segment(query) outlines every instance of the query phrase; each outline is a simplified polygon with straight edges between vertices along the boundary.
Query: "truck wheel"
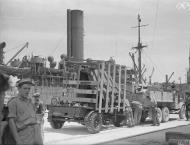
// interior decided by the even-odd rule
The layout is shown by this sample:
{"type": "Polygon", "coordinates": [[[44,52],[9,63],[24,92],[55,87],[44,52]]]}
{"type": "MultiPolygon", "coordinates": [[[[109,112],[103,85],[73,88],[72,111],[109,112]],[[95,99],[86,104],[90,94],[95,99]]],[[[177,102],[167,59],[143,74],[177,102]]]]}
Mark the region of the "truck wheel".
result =
{"type": "Polygon", "coordinates": [[[86,125],[86,127],[91,134],[94,134],[100,132],[102,125],[102,116],[99,114],[95,112],[92,113],[92,114],[87,117],[85,125],[86,125]]]}
{"type": "Polygon", "coordinates": [[[62,127],[64,123],[65,122],[55,121],[51,121],[50,124],[53,129],[58,129],[62,128],[62,127]]]}
{"type": "Polygon", "coordinates": [[[168,107],[163,107],[162,110],[162,122],[166,122],[169,121],[170,116],[168,107]]]}
{"type": "Polygon", "coordinates": [[[86,115],[84,119],[84,125],[88,125],[89,121],[89,117],[93,114],[91,113],[96,113],[93,111],[91,111],[87,114],[86,115]]]}
{"type": "Polygon", "coordinates": [[[185,105],[182,105],[179,112],[179,118],[181,119],[185,119],[185,113],[186,109],[185,105]]]}
{"type": "Polygon", "coordinates": [[[162,112],[160,108],[157,108],[157,113],[159,122],[161,123],[162,119],[162,112]]]}

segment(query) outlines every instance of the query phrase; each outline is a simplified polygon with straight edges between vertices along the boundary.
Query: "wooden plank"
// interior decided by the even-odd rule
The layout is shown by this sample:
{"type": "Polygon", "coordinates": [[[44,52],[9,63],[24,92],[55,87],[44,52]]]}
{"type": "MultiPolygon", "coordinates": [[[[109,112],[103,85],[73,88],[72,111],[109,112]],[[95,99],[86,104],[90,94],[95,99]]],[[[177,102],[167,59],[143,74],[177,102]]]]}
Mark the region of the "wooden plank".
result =
{"type": "Polygon", "coordinates": [[[93,90],[81,89],[74,89],[74,92],[78,94],[96,94],[97,92],[97,90],[93,90]]]}
{"type": "Polygon", "coordinates": [[[99,83],[96,81],[81,81],[71,80],[67,80],[69,81],[64,80],[63,83],[63,84],[74,85],[96,85],[99,83]]]}
{"type": "Polygon", "coordinates": [[[113,73],[113,81],[112,92],[111,105],[111,109],[110,113],[113,113],[114,107],[114,99],[115,95],[114,97],[115,89],[115,77],[116,71],[115,73],[116,69],[116,66],[114,64],[113,73]]]}
{"type": "Polygon", "coordinates": [[[103,76],[104,78],[104,70],[105,64],[103,61],[101,71],[101,76],[100,80],[101,78],[100,83],[100,90],[99,103],[99,113],[101,113],[102,104],[103,92],[103,82],[104,84],[103,80],[104,82],[103,76]]]}
{"type": "Polygon", "coordinates": [[[74,96],[70,97],[64,97],[59,99],[65,102],[67,101],[70,102],[85,102],[92,103],[96,103],[96,99],[92,98],[84,98],[74,96]]]}
{"type": "Polygon", "coordinates": [[[121,99],[121,66],[119,66],[119,84],[118,82],[119,86],[119,89],[118,92],[119,90],[118,95],[118,111],[120,111],[121,99]]]}
{"type": "MultiPolygon", "coordinates": [[[[95,72],[97,75],[98,84],[97,86],[98,90],[97,88],[98,91],[100,90],[101,79],[100,74],[101,76],[100,71],[101,64],[99,64],[97,72],[96,70],[95,72]]],[[[98,93],[97,91],[96,98],[96,109],[97,111],[99,106],[98,105],[99,101],[98,103],[99,99],[99,91],[98,93]]]]}
{"type": "Polygon", "coordinates": [[[98,75],[97,71],[99,70],[92,70],[93,78],[94,80],[98,81],[98,75]]]}
{"type": "MultiPolygon", "coordinates": [[[[111,107],[108,107],[108,113],[110,109],[110,113],[114,113],[112,112],[111,111],[111,107]]],[[[107,109],[104,107],[103,106],[101,110],[102,110],[102,111],[107,109]]],[[[117,107],[113,107],[113,109],[117,109],[117,107]]],[[[120,108],[123,109],[123,106],[120,108]]]]}
{"type": "MultiPolygon", "coordinates": [[[[109,83],[109,85],[112,86],[113,84],[113,80],[110,76],[109,83]]],[[[119,86],[116,82],[115,84],[115,90],[118,91],[119,89],[118,90],[119,86]]],[[[105,79],[107,83],[107,79],[108,77],[106,72],[105,74],[104,74],[106,79],[105,79]]]]}
{"type": "Polygon", "coordinates": [[[109,94],[110,88],[109,90],[110,86],[109,84],[110,78],[110,62],[108,65],[108,69],[107,80],[107,84],[106,97],[106,102],[105,109],[106,107],[105,111],[107,114],[108,110],[108,106],[109,94]]]}
{"type": "Polygon", "coordinates": [[[124,99],[123,107],[124,105],[123,110],[124,111],[125,111],[126,103],[125,105],[126,97],[126,86],[127,88],[126,83],[127,76],[126,72],[127,74],[126,68],[125,66],[124,71],[124,80],[125,78],[124,83],[124,97],[123,95],[124,99]]]}

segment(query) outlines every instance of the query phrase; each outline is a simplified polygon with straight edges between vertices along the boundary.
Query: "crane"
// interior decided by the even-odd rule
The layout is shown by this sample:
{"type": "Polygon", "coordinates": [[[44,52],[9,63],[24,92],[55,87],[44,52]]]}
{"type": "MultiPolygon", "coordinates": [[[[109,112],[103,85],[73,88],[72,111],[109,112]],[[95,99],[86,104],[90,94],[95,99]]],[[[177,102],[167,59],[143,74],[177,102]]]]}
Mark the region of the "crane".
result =
{"type": "Polygon", "coordinates": [[[173,71],[169,78],[168,78],[166,74],[166,83],[170,83],[169,82],[171,78],[174,74],[174,73],[173,71]]]}
{"type": "Polygon", "coordinates": [[[19,54],[26,46],[28,48],[29,43],[27,41],[24,46],[11,58],[6,64],[6,66],[19,54]]]}
{"type": "Polygon", "coordinates": [[[153,66],[153,68],[152,71],[149,77],[149,84],[153,83],[151,81],[151,80],[155,70],[153,66]]]}

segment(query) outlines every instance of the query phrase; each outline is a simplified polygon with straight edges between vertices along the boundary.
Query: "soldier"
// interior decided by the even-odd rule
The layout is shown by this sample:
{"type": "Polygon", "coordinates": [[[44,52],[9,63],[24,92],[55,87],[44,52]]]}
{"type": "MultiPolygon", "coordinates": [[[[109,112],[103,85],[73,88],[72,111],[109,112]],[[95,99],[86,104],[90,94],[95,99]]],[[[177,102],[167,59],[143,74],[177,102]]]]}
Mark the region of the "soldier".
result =
{"type": "Polygon", "coordinates": [[[38,124],[40,125],[42,138],[44,139],[44,131],[43,133],[44,125],[44,118],[43,118],[45,113],[45,109],[43,103],[40,99],[40,94],[39,93],[35,93],[33,96],[34,100],[34,104],[36,113],[37,119],[38,124]]]}
{"type": "Polygon", "coordinates": [[[185,115],[188,122],[189,119],[189,113],[188,113],[190,110],[190,92],[186,92],[186,97],[185,102],[186,110],[185,115]]]}
{"type": "Polygon", "coordinates": [[[125,123],[123,123],[129,127],[133,127],[135,125],[133,116],[133,112],[130,104],[128,100],[129,99],[125,99],[125,103],[124,101],[125,105],[125,113],[124,111],[125,115],[125,123]]]}
{"type": "Polygon", "coordinates": [[[153,119],[153,126],[159,126],[160,124],[160,123],[158,115],[158,110],[157,106],[152,106],[153,117],[152,115],[153,119]]]}
{"type": "Polygon", "coordinates": [[[40,127],[37,123],[36,115],[33,103],[32,102],[30,98],[29,100],[29,94],[31,86],[35,84],[29,79],[23,79],[19,81],[18,81],[17,85],[18,89],[18,95],[11,100],[10,100],[8,104],[9,112],[8,119],[9,117],[9,126],[12,133],[14,139],[18,145],[22,144],[33,145],[42,145],[43,143],[40,131],[40,127]]]}
{"type": "Polygon", "coordinates": [[[151,96],[151,98],[148,94],[146,97],[148,99],[147,102],[148,104],[149,102],[149,106],[152,113],[152,116],[153,126],[159,126],[160,125],[159,116],[158,118],[158,113],[157,102],[154,96],[151,96]]]}
{"type": "Polygon", "coordinates": [[[34,100],[34,104],[36,112],[36,114],[40,114],[44,115],[45,111],[43,103],[40,99],[40,93],[35,93],[33,96],[34,100]]]}

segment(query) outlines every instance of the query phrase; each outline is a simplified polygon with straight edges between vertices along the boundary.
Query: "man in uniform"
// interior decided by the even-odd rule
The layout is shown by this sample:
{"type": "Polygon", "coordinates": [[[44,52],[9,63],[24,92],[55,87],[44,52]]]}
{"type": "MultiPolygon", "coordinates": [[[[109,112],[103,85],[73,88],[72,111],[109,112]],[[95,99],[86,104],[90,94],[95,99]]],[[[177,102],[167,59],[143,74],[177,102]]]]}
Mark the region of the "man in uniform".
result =
{"type": "Polygon", "coordinates": [[[151,102],[151,106],[150,107],[152,108],[150,108],[152,111],[152,116],[153,126],[159,126],[160,125],[159,116],[158,118],[158,113],[157,102],[154,96],[151,96],[151,99],[148,95],[147,98],[148,96],[151,102]]]}
{"type": "Polygon", "coordinates": [[[32,79],[23,79],[19,81],[18,81],[17,85],[18,89],[18,96],[9,101],[8,105],[9,111],[9,116],[8,114],[9,122],[10,130],[11,130],[13,137],[18,145],[24,145],[22,144],[33,145],[43,145],[43,143],[40,131],[40,127],[37,123],[36,115],[33,103],[32,102],[30,98],[29,100],[29,94],[31,86],[35,84],[30,80],[32,79]]]}
{"type": "Polygon", "coordinates": [[[188,122],[189,118],[190,117],[188,112],[190,111],[190,92],[186,92],[186,97],[185,102],[186,110],[185,115],[188,122]]]}

